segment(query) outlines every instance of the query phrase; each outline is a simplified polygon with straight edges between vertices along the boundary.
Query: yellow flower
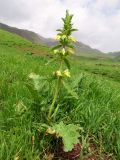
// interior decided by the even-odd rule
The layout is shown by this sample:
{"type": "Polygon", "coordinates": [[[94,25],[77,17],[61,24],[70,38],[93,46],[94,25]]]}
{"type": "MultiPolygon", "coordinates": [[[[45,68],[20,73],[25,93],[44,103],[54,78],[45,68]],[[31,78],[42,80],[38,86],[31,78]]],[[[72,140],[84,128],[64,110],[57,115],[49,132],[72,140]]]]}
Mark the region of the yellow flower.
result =
{"type": "Polygon", "coordinates": [[[61,55],[65,55],[66,52],[64,48],[63,48],[61,53],[63,54],[61,55]]]}
{"type": "Polygon", "coordinates": [[[62,38],[64,40],[68,37],[65,35],[63,35],[62,38]]]}
{"type": "Polygon", "coordinates": [[[72,36],[70,36],[69,39],[70,41],[75,42],[76,42],[76,39],[72,36]]]}
{"type": "Polygon", "coordinates": [[[61,71],[59,69],[57,72],[56,70],[56,75],[57,77],[61,77],[62,75],[61,71]]]}
{"type": "Polygon", "coordinates": [[[58,34],[55,38],[56,40],[60,40],[61,38],[60,34],[59,36],[58,34]]]}
{"type": "Polygon", "coordinates": [[[52,52],[54,52],[54,54],[56,54],[60,51],[56,49],[52,52]]]}
{"type": "Polygon", "coordinates": [[[56,133],[56,131],[51,128],[48,128],[46,131],[47,134],[52,134],[52,135],[56,133]]]}
{"type": "Polygon", "coordinates": [[[70,78],[71,77],[70,73],[68,69],[65,69],[67,70],[63,70],[65,71],[63,72],[65,76],[70,78]]]}

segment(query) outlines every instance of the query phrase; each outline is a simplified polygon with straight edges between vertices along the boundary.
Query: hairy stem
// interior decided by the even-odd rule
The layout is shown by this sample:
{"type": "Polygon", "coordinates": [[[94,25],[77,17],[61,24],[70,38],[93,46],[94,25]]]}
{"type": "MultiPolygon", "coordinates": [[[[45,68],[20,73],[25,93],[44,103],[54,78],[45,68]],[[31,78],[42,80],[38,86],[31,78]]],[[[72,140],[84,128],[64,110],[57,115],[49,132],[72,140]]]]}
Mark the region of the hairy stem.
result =
{"type": "Polygon", "coordinates": [[[56,88],[53,100],[49,110],[48,117],[49,121],[50,120],[52,113],[54,109],[54,105],[57,99],[59,91],[60,84],[61,82],[61,78],[58,78],[57,81],[56,88]]]}
{"type": "MultiPolygon", "coordinates": [[[[60,87],[61,83],[61,77],[58,77],[57,81],[56,88],[53,100],[49,110],[48,116],[48,120],[52,119],[51,118],[51,116],[54,109],[55,112],[54,106],[57,99],[60,87]]],[[[62,70],[62,67],[63,61],[61,58],[59,70],[62,70]]],[[[54,114],[54,113],[53,112],[53,114],[54,114]]]]}

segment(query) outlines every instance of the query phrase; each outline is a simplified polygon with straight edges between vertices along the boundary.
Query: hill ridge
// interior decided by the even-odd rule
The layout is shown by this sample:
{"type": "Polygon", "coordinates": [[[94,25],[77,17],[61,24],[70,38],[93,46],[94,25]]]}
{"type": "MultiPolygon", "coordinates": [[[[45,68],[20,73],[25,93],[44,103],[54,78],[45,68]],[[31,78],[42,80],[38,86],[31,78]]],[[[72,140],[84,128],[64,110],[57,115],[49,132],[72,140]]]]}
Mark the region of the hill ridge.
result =
{"type": "MultiPolygon", "coordinates": [[[[0,29],[2,29],[9,32],[14,33],[34,43],[45,45],[50,46],[50,47],[55,45],[56,43],[57,45],[57,41],[55,39],[49,38],[45,38],[36,33],[35,32],[24,29],[19,29],[15,27],[12,27],[8,25],[1,23],[0,24],[0,29]]],[[[90,54],[94,53],[99,55],[99,56],[103,54],[102,52],[96,49],[94,49],[88,45],[85,44],[81,42],[78,42],[75,44],[76,50],[77,55],[79,55],[79,53],[86,54],[84,53],[90,54]]]]}

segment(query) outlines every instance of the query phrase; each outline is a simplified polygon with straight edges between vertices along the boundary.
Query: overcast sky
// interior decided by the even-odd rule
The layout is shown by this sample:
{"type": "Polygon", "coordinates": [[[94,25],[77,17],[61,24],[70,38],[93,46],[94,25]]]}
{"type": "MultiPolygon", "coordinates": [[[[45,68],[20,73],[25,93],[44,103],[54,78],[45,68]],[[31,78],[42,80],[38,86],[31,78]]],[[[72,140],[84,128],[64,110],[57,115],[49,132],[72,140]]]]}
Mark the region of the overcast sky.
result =
{"type": "Polygon", "coordinates": [[[62,26],[62,22],[60,19],[65,13],[65,9],[69,9],[70,12],[74,14],[74,26],[80,30],[74,34],[77,40],[89,45],[94,48],[100,49],[105,52],[112,51],[116,51],[120,50],[120,0],[0,0],[0,22],[20,28],[28,29],[36,32],[45,37],[54,37],[56,33],[56,29],[62,26]]]}

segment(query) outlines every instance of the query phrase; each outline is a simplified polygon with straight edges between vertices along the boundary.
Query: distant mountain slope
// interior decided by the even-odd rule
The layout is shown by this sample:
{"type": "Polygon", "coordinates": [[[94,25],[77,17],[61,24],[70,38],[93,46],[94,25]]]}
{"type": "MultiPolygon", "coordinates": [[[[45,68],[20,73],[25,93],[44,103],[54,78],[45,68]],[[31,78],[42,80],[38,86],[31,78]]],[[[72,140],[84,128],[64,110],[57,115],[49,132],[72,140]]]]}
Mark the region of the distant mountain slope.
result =
{"type": "Polygon", "coordinates": [[[0,23],[0,29],[2,29],[9,32],[14,33],[30,41],[34,43],[43,43],[44,42],[44,38],[35,33],[31,31],[20,29],[13,27],[11,27],[5,24],[0,23]]]}
{"type": "Polygon", "coordinates": [[[110,52],[109,55],[116,57],[120,56],[120,51],[116,51],[118,52],[110,52]]]}
{"type": "MultiPolygon", "coordinates": [[[[17,51],[21,51],[19,52],[24,53],[30,55],[36,54],[34,55],[44,55],[51,56],[49,55],[50,49],[49,47],[38,44],[35,44],[22,37],[16,34],[12,33],[11,33],[7,31],[0,29],[0,48],[3,48],[7,50],[8,49],[15,49],[17,51]]],[[[0,49],[0,53],[1,55],[1,51],[0,49]]]]}
{"type": "Polygon", "coordinates": [[[0,44],[5,45],[9,44],[16,45],[21,45],[19,44],[24,45],[28,45],[33,44],[31,42],[20,36],[15,34],[13,34],[7,31],[0,29],[0,44]]]}
{"type": "Polygon", "coordinates": [[[116,51],[118,52],[109,52],[108,55],[112,57],[110,58],[113,58],[119,61],[120,61],[120,51],[116,51]]]}
{"type": "MultiPolygon", "coordinates": [[[[38,34],[31,31],[20,29],[13,27],[11,27],[5,24],[0,23],[0,29],[2,29],[16,34],[19,35],[24,38],[34,43],[41,44],[45,45],[52,46],[56,44],[58,43],[53,39],[51,38],[45,38],[39,35],[38,34]]],[[[96,49],[91,48],[91,47],[80,42],[78,42],[75,44],[76,50],[77,55],[86,55],[90,54],[88,55],[92,56],[92,54],[98,56],[103,56],[102,52],[96,49]]]]}

